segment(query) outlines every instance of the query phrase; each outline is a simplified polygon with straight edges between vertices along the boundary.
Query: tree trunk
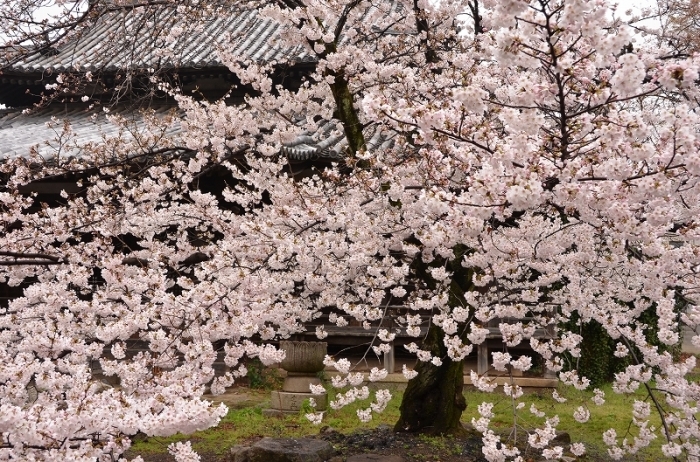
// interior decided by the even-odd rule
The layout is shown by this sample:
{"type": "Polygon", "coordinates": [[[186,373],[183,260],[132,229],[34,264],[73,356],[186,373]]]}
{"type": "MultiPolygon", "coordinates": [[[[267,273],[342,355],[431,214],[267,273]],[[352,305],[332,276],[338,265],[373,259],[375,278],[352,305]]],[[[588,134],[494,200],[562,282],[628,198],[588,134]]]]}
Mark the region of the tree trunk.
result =
{"type": "Polygon", "coordinates": [[[443,334],[440,328],[432,324],[423,343],[423,349],[431,351],[433,355],[444,359],[441,366],[436,366],[429,362],[420,362],[416,368],[418,375],[410,380],[404,394],[400,409],[400,417],[393,430],[399,432],[415,432],[439,435],[452,435],[463,434],[468,431],[461,425],[460,420],[462,413],[466,408],[466,401],[463,394],[463,361],[455,362],[449,360],[443,341],[443,334]]]}
{"type": "MultiPolygon", "coordinates": [[[[357,159],[357,154],[365,151],[366,147],[362,124],[361,124],[357,110],[354,106],[355,99],[354,94],[351,92],[346,75],[342,71],[338,72],[328,73],[336,79],[330,86],[336,105],[336,115],[342,123],[348,144],[349,154],[353,159],[357,159]]],[[[367,162],[360,161],[359,164],[367,162]]],[[[367,166],[359,166],[363,168],[367,166]]]]}

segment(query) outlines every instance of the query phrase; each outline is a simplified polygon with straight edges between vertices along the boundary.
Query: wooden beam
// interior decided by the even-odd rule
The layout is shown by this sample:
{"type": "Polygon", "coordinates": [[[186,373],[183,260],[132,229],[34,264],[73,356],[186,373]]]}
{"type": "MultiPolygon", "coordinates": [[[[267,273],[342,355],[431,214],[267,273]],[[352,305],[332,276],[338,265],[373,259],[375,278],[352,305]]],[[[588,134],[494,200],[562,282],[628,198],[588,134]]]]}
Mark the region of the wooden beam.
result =
{"type": "Polygon", "coordinates": [[[31,183],[27,185],[20,186],[18,189],[20,193],[25,194],[33,193],[44,194],[55,194],[57,195],[64,191],[68,193],[77,193],[81,188],[76,183],[70,182],[38,182],[36,183],[31,183]]]}

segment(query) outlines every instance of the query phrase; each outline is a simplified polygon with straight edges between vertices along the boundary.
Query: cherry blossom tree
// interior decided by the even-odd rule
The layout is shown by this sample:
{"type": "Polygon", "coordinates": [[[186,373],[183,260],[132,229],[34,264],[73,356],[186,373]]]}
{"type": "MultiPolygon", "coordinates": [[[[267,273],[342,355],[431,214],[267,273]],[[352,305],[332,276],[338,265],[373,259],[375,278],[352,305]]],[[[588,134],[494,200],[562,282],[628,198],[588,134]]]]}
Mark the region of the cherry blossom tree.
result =
{"type": "MultiPolygon", "coordinates": [[[[700,387],[687,379],[696,358],[679,360],[650,340],[641,314],[652,311],[661,345],[677,344],[681,325],[697,330],[699,177],[697,94],[698,58],[677,56],[642,40],[604,0],[463,1],[306,1],[259,5],[234,2],[233,8],[257,8],[260,16],[281,25],[278,46],[303,49],[316,63],[299,88],[287,89],[272,80],[275,63],[241,59],[223,40],[218,50],[221,61],[251,90],[240,106],[185,94],[154,71],[151,81],[179,107],[164,117],[145,111],[140,125],[117,115],[109,117],[123,132],[100,143],[80,143],[68,122],[58,125],[55,156],[33,154],[1,164],[6,186],[0,191],[0,279],[24,290],[0,315],[1,454],[6,458],[44,460],[117,460],[138,431],[157,436],[214,426],[226,411],[201,398],[206,387],[218,394],[246,371],[241,358],[257,357],[266,365],[283,359],[272,342],[299,332],[325,309],[339,327],[354,319],[368,326],[392,303],[409,307],[404,329],[417,340],[407,347],[420,359],[404,396],[397,430],[457,433],[465,404],[461,361],[490,334],[486,324],[496,322],[506,348],[491,357],[495,371],[529,370],[535,357],[511,355],[509,349],[527,339],[540,360],[566,384],[585,390],[589,381],[564,359],[580,356],[580,335],[561,326],[595,320],[617,343],[616,356],[628,358],[630,365],[614,379],[615,392],[631,393],[641,388],[649,400],[634,402],[629,435],[603,434],[611,456],[617,460],[661,437],[665,456],[691,460],[700,458],[700,428],[695,417],[700,387]],[[348,144],[337,164],[299,172],[293,169],[282,148],[300,137],[343,137],[348,144]],[[75,179],[81,188],[53,204],[41,204],[19,192],[24,184],[57,177],[75,179]],[[217,375],[213,367],[219,350],[231,371],[217,375]],[[432,312],[428,334],[421,337],[420,311],[432,312]],[[119,387],[96,381],[96,371],[118,378],[119,387]],[[140,340],[148,349],[127,355],[127,342],[140,340]],[[652,411],[662,419],[660,429],[649,424],[652,411]],[[537,330],[555,331],[554,339],[537,337],[537,330]],[[689,305],[683,313],[675,309],[681,296],[689,305]]],[[[518,449],[488,428],[493,408],[483,403],[473,424],[482,434],[487,460],[522,460],[518,449]]],[[[527,442],[550,459],[586,451],[582,441],[565,448],[552,443],[559,417],[547,416],[542,428],[528,429],[527,442]]],[[[340,374],[332,384],[349,387],[330,407],[370,397],[346,362],[326,359],[340,374]]],[[[22,2],[11,2],[0,11],[24,35],[7,47],[10,64],[43,22],[23,30],[22,2]]],[[[92,1],[87,9],[59,1],[66,9],[57,45],[104,4],[92,1]]],[[[195,25],[224,11],[225,2],[193,2],[175,7],[195,25]]],[[[52,77],[50,98],[87,77],[77,71],[52,77]]],[[[364,420],[384,407],[390,395],[382,390],[359,415],[364,420]]],[[[150,3],[114,1],[104,7],[147,12],[150,3]]],[[[502,388],[520,413],[522,390],[511,383],[502,388]]],[[[477,388],[495,391],[488,377],[471,376],[477,388]]],[[[179,460],[193,459],[190,449],[182,445],[171,449],[179,460]]],[[[573,416],[582,423],[591,415],[584,405],[573,416]]],[[[395,333],[381,330],[377,336],[386,346],[395,333]]],[[[594,404],[604,404],[603,392],[595,389],[594,404]]],[[[187,31],[169,31],[172,42],[187,31]]]]}
{"type": "Polygon", "coordinates": [[[697,36],[700,25],[698,19],[700,12],[698,2],[694,0],[669,0],[667,1],[660,1],[657,6],[664,25],[662,38],[679,53],[690,54],[698,50],[699,45],[697,36]]]}

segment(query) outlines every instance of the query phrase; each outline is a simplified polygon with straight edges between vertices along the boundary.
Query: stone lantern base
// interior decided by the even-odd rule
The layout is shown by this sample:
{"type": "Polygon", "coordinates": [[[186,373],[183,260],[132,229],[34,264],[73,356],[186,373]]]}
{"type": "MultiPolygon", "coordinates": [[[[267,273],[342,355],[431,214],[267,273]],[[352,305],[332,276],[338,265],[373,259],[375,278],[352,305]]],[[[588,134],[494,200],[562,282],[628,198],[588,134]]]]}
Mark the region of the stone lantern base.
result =
{"type": "Polygon", "coordinates": [[[316,374],[323,369],[323,358],[326,353],[326,344],[319,342],[281,342],[281,346],[287,354],[287,358],[282,362],[281,366],[288,371],[281,391],[271,391],[271,409],[264,409],[263,414],[269,416],[274,415],[297,414],[311,397],[315,400],[317,412],[327,410],[328,402],[327,392],[316,396],[310,392],[310,385],[321,385],[321,381],[316,374]]]}
{"type": "Polygon", "coordinates": [[[327,393],[319,395],[313,395],[310,393],[293,393],[281,391],[271,391],[271,408],[263,410],[263,414],[267,416],[274,415],[295,415],[299,413],[305,403],[309,398],[313,398],[316,402],[316,411],[323,411],[327,409],[328,403],[328,398],[327,393]]]}

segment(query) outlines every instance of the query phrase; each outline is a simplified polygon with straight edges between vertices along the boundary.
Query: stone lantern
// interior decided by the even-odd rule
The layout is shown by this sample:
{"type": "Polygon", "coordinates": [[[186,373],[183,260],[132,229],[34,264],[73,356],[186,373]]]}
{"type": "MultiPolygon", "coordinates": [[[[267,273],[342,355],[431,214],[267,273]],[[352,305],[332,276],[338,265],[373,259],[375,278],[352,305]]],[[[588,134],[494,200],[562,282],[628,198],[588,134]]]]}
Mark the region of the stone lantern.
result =
{"type": "Polygon", "coordinates": [[[280,348],[285,351],[285,359],[281,362],[280,367],[288,372],[281,391],[273,391],[271,399],[271,409],[267,410],[269,414],[297,414],[309,398],[313,398],[316,402],[316,410],[322,411],[326,409],[328,400],[326,392],[320,395],[313,395],[310,390],[310,385],[321,385],[321,381],[318,375],[324,368],[323,360],[327,353],[327,343],[323,342],[289,341],[281,341],[280,348]]]}

